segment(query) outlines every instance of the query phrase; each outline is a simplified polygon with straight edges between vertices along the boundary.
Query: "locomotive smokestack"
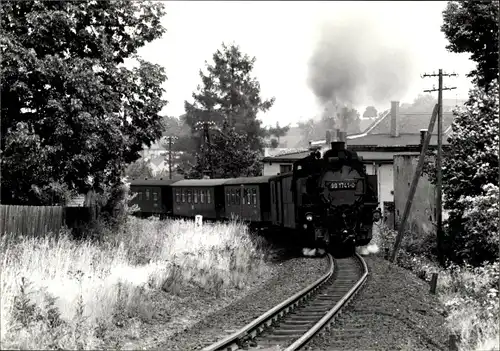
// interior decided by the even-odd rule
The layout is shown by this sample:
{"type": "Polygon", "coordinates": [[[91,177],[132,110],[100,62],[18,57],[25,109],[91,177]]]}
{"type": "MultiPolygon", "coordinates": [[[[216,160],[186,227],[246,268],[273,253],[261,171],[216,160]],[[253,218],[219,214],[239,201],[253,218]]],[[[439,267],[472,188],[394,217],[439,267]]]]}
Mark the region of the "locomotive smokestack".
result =
{"type": "Polygon", "coordinates": [[[345,150],[345,143],[340,141],[334,141],[336,142],[331,142],[331,150],[336,151],[340,151],[345,150]]]}

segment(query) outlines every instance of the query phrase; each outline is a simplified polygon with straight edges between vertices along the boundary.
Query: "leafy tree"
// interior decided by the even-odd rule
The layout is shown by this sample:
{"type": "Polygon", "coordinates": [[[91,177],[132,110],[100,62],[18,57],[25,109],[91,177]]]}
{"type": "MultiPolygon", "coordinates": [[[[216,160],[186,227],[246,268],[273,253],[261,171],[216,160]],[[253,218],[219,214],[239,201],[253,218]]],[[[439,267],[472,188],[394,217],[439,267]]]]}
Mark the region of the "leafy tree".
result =
{"type": "Polygon", "coordinates": [[[262,166],[259,158],[260,154],[257,150],[252,150],[246,137],[232,129],[225,129],[224,132],[220,131],[214,131],[211,135],[211,140],[210,144],[205,143],[202,147],[201,152],[196,154],[196,162],[193,168],[186,174],[188,178],[201,178],[211,172],[210,160],[213,164],[214,178],[225,178],[251,176],[255,176],[260,175],[262,166]]]}
{"type": "MultiPolygon", "coordinates": [[[[499,109],[498,82],[493,81],[488,88],[477,87],[471,90],[469,99],[464,109],[456,111],[456,117],[452,127],[452,133],[448,139],[450,146],[443,150],[443,202],[444,208],[450,210],[446,228],[447,240],[446,244],[448,257],[456,261],[465,260],[473,264],[480,264],[484,260],[493,260],[498,257],[498,229],[497,225],[499,220],[498,203],[491,200],[498,192],[499,156],[499,109]]],[[[434,164],[429,164],[426,170],[432,182],[436,181],[434,164]]]]}
{"type": "Polygon", "coordinates": [[[326,136],[326,130],[339,129],[342,131],[347,131],[348,136],[349,135],[360,133],[360,117],[359,112],[355,109],[345,108],[335,116],[329,115],[328,113],[324,113],[319,121],[314,119],[310,119],[305,122],[299,122],[298,126],[301,131],[303,138],[303,144],[307,146],[310,140],[323,140],[326,136]]]}
{"type": "Polygon", "coordinates": [[[280,140],[280,138],[286,135],[290,129],[290,125],[285,126],[281,127],[278,122],[276,122],[276,126],[274,127],[269,128],[268,133],[270,136],[274,136],[277,138],[275,139],[271,139],[271,144],[277,146],[274,146],[274,148],[279,146],[280,140]],[[272,141],[276,140],[276,142],[272,141]]]}
{"type": "Polygon", "coordinates": [[[65,197],[58,188],[85,193],[91,188],[101,192],[108,186],[119,183],[125,165],[137,159],[144,144],[148,145],[161,136],[161,119],[158,114],[166,102],[162,98],[164,91],[161,87],[166,78],[162,68],[138,58],[135,54],[140,47],[161,36],[164,30],[160,23],[163,12],[163,5],[125,0],[80,2],[66,1],[3,1],[0,6],[2,32],[0,36],[2,59],[1,94],[2,105],[1,124],[1,155],[2,177],[1,195],[3,203],[40,204],[60,201],[65,197]],[[124,60],[136,58],[139,65],[131,70],[123,67],[124,60]]]}
{"type": "Polygon", "coordinates": [[[401,104],[400,109],[400,113],[408,114],[415,113],[427,113],[431,114],[435,105],[437,104],[437,99],[430,94],[419,94],[417,98],[415,98],[412,104],[405,103],[401,104]]]}
{"type": "MultiPolygon", "coordinates": [[[[267,111],[274,104],[274,98],[263,100],[260,93],[260,83],[251,75],[256,59],[242,53],[238,46],[222,44],[222,48],[213,54],[213,64],[206,63],[206,72],[200,71],[200,76],[202,83],[192,95],[194,102],[185,102],[186,118],[186,123],[192,128],[193,136],[197,143],[197,148],[200,153],[198,160],[205,159],[204,152],[208,152],[206,148],[202,148],[203,134],[197,130],[199,122],[211,121],[220,129],[229,135],[241,134],[253,152],[248,155],[253,155],[262,151],[265,131],[257,117],[258,111],[267,111]]],[[[231,154],[235,157],[231,160],[237,165],[246,155],[231,154]]],[[[214,157],[215,162],[226,159],[222,157],[214,157]]],[[[222,150],[213,152],[225,152],[222,150]]],[[[240,167],[241,171],[246,171],[240,167]]]]}
{"type": "Polygon", "coordinates": [[[447,49],[452,52],[459,53],[471,53],[471,59],[477,63],[477,68],[468,75],[474,78],[474,82],[485,89],[489,87],[489,83],[493,80],[497,80],[499,75],[498,66],[498,54],[499,50],[498,39],[499,1],[489,1],[463,0],[461,1],[449,1],[446,8],[443,12],[443,24],[441,29],[449,42],[447,49]]]}
{"type": "Polygon", "coordinates": [[[369,106],[367,107],[366,108],[364,114],[363,112],[363,117],[377,117],[378,115],[376,108],[373,106],[369,106]]]}
{"type": "Polygon", "coordinates": [[[145,159],[141,158],[128,166],[125,172],[125,175],[129,177],[129,179],[135,179],[146,178],[150,179],[153,178],[153,173],[151,168],[148,163],[145,159]]]}

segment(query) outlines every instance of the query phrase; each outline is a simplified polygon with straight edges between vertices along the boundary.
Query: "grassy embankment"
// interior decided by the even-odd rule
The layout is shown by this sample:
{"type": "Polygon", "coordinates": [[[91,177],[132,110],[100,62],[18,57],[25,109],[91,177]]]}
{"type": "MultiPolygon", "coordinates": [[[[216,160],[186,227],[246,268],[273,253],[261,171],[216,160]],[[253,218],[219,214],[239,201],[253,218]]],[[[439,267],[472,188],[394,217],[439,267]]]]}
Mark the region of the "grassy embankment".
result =
{"type": "Polygon", "coordinates": [[[149,298],[150,294],[162,290],[167,294],[174,294],[186,284],[191,284],[217,296],[227,288],[240,287],[266,270],[262,248],[250,236],[246,228],[238,223],[222,224],[206,224],[200,229],[196,229],[193,222],[181,221],[164,222],[152,219],[142,220],[132,218],[120,233],[108,233],[100,243],[74,241],[66,233],[61,233],[58,238],[16,238],[5,234],[0,240],[1,266],[1,349],[94,349],[108,347],[112,344],[117,348],[122,347],[119,340],[109,340],[114,328],[125,328],[141,322],[150,322],[156,311],[149,298]]]}
{"type": "MultiPolygon", "coordinates": [[[[500,334],[499,297],[498,286],[500,267],[500,261],[477,268],[466,266],[461,267],[453,265],[445,270],[423,253],[434,242],[432,238],[423,238],[406,234],[401,247],[401,252],[398,258],[398,264],[420,275],[425,272],[423,279],[430,282],[431,274],[438,273],[437,296],[444,306],[447,313],[447,327],[451,333],[459,336],[459,350],[464,351],[499,351],[500,334]]],[[[397,232],[382,227],[379,245],[382,253],[387,247],[392,250],[397,232]]]]}

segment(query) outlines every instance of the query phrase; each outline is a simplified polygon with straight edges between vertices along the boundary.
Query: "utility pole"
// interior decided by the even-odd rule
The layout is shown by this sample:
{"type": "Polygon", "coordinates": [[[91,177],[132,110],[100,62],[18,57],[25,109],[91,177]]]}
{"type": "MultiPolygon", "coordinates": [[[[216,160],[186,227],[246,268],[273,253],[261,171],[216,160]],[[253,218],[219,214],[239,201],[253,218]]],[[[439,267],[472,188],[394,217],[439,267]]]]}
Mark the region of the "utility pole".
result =
{"type": "Polygon", "coordinates": [[[205,121],[201,122],[197,122],[195,125],[195,129],[198,130],[203,129],[203,134],[202,132],[204,142],[207,147],[208,152],[207,155],[208,161],[210,168],[210,174],[211,174],[210,178],[214,179],[214,169],[210,152],[211,147],[209,129],[215,125],[216,124],[212,121],[205,121]]]}
{"type": "Polygon", "coordinates": [[[169,179],[172,179],[172,145],[175,139],[176,140],[179,138],[176,136],[167,136],[166,138],[168,142],[168,155],[169,169],[169,179]]]}
{"type": "Polygon", "coordinates": [[[437,180],[436,189],[436,205],[437,213],[436,217],[437,227],[437,246],[438,258],[441,264],[444,265],[443,244],[442,215],[442,141],[443,127],[442,123],[443,103],[443,98],[442,94],[443,90],[452,90],[457,88],[455,87],[443,87],[443,76],[450,77],[458,75],[454,73],[448,74],[444,73],[440,68],[438,74],[424,74],[423,77],[438,77],[438,89],[434,89],[424,90],[424,92],[431,92],[438,91],[438,116],[437,137],[438,141],[436,165],[437,174],[436,175],[437,180]]]}

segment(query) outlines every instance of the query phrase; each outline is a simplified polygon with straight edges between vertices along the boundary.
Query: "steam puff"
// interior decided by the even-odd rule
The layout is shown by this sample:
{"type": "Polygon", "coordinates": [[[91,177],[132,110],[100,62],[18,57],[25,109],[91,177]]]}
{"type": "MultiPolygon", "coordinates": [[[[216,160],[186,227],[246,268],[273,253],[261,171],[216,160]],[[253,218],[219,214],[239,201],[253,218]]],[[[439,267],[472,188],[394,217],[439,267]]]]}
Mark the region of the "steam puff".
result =
{"type": "Polygon", "coordinates": [[[405,43],[392,43],[389,35],[379,35],[376,25],[366,18],[358,18],[341,22],[335,21],[325,24],[321,28],[319,38],[309,62],[308,84],[322,105],[331,104],[347,105],[365,103],[369,100],[373,103],[387,104],[391,98],[403,96],[408,88],[412,65],[410,52],[404,48],[405,43]]]}

